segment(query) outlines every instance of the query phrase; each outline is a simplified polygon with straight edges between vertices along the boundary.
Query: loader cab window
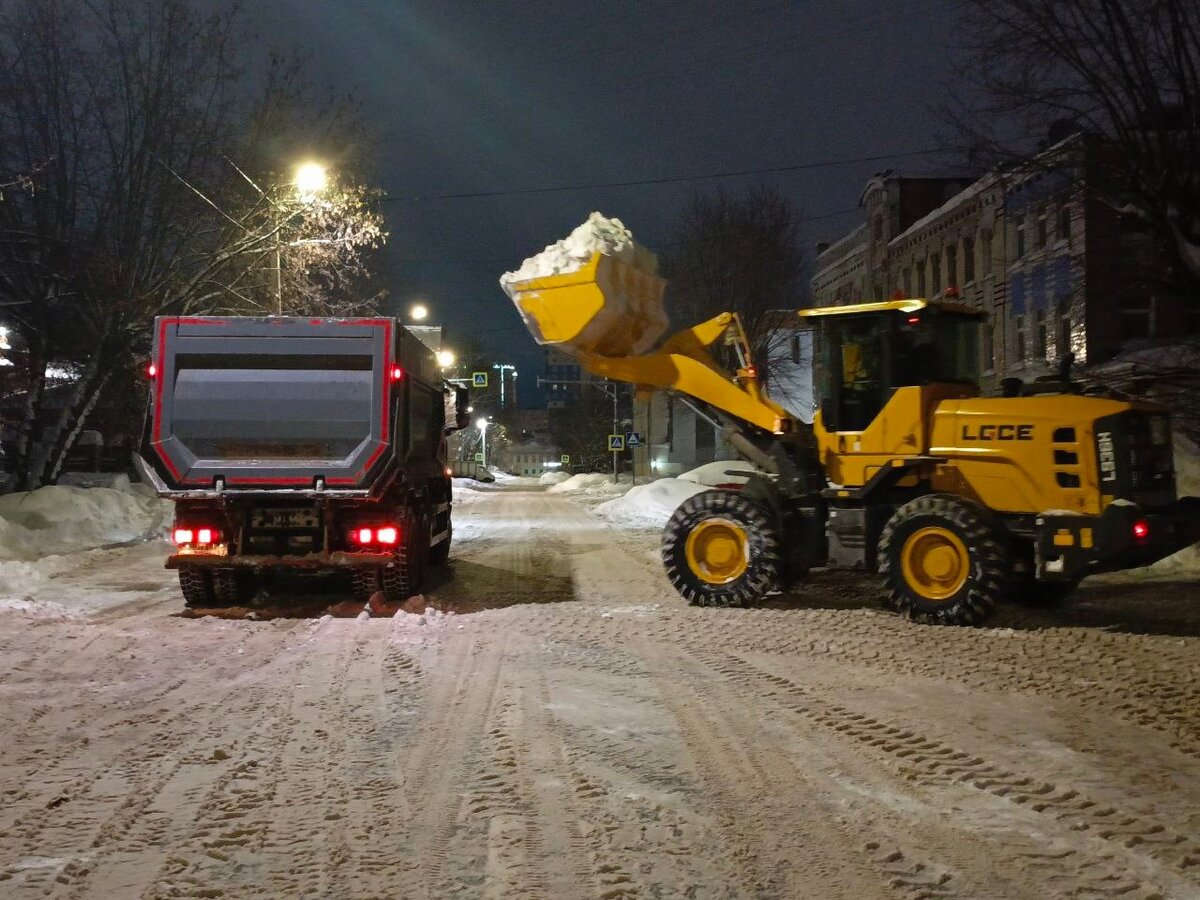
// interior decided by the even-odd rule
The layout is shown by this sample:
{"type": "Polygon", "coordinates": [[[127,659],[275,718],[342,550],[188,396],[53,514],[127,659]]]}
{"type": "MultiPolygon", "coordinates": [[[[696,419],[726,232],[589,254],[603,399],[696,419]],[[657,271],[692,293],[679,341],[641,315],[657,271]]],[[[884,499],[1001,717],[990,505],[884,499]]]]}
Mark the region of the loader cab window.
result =
{"type": "Polygon", "coordinates": [[[927,309],[916,313],[900,313],[894,318],[895,328],[891,343],[893,387],[942,383],[977,385],[980,377],[980,331],[982,320],[975,317],[935,311],[927,309]]]}
{"type": "Polygon", "coordinates": [[[826,429],[840,431],[863,431],[881,410],[885,399],[883,331],[885,323],[882,314],[829,317],[820,323],[818,339],[821,347],[817,374],[822,418],[826,429]]]}

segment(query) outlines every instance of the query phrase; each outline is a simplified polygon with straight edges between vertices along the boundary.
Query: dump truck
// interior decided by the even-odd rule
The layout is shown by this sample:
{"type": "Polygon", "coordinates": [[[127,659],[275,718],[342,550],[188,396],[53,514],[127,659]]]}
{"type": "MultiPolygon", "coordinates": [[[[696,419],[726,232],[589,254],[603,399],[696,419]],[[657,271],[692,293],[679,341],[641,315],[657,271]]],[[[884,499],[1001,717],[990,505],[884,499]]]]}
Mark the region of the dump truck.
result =
{"type": "Polygon", "coordinates": [[[597,252],[580,270],[504,284],[534,340],[572,354],[589,373],[635,385],[640,393],[669,390],[722,430],[729,443],[758,470],[740,491],[708,490],[682,503],[664,529],[661,553],[669,580],[689,602],[703,606],[751,605],[770,591],[795,587],[812,567],[840,567],[876,573],[890,607],[919,622],[966,625],[983,622],[1000,603],[1017,597],[1048,602],[1065,598],[1087,575],[1148,565],[1200,540],[1200,498],[1176,496],[1170,415],[1165,408],[1111,394],[1083,396],[1067,376],[1053,384],[1008,384],[1008,396],[982,397],[980,336],[985,315],[953,298],[901,299],[797,311],[796,329],[812,331],[817,408],[810,426],[768,398],[738,315],[726,312],[663,340],[662,280],[597,252]]]}
{"type": "Polygon", "coordinates": [[[444,383],[434,353],[392,318],[204,317],[161,317],[155,320],[147,413],[137,463],[143,479],[174,504],[173,551],[165,565],[177,571],[185,602],[192,608],[243,603],[255,594],[262,575],[269,571],[348,572],[356,599],[400,602],[419,590],[426,567],[447,560],[452,536],[452,482],[447,464],[446,435],[467,425],[466,391],[444,383]]]}

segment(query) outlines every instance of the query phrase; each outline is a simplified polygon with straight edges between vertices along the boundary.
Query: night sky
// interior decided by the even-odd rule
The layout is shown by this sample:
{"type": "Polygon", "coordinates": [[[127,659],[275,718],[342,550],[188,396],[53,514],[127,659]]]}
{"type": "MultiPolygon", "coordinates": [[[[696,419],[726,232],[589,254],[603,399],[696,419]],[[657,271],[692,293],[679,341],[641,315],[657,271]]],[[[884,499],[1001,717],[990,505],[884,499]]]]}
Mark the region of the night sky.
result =
{"type": "Polygon", "coordinates": [[[672,219],[695,192],[768,184],[789,195],[812,220],[806,227],[810,243],[839,236],[861,220],[855,207],[867,177],[888,166],[913,174],[930,173],[940,160],[919,156],[741,177],[618,187],[581,186],[777,168],[925,150],[945,144],[945,130],[929,109],[950,72],[953,19],[949,0],[747,0],[737,3],[672,0],[611,0],[607,3],[423,0],[277,0],[249,5],[259,31],[308,60],[314,81],[358,94],[370,125],[381,137],[378,183],[393,200],[383,205],[391,235],[384,262],[394,312],[421,299],[450,335],[470,333],[535,377],[542,358],[496,282],[500,274],[567,233],[594,209],[622,219],[651,250],[665,243],[672,219]],[[522,191],[559,187],[579,189],[534,193],[522,191]]]}

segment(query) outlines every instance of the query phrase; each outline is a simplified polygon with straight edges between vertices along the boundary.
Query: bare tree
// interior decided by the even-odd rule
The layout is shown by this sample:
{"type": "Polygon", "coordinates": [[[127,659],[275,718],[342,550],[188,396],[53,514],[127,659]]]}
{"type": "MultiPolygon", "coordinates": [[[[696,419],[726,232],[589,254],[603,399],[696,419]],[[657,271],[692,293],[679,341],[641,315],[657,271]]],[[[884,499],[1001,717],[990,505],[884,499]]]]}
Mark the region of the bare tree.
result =
{"type": "Polygon", "coordinates": [[[342,309],[355,299],[342,272],[361,275],[362,253],[384,238],[368,192],[343,178],[329,196],[297,208],[282,178],[258,182],[235,163],[239,155],[254,155],[256,113],[246,102],[233,13],[200,14],[185,0],[0,0],[0,172],[16,172],[24,188],[7,190],[0,202],[0,315],[24,348],[17,382],[24,400],[19,420],[10,426],[9,465],[26,489],[53,479],[106,385],[114,381],[128,390],[133,361],[147,349],[150,319],[159,312],[264,311],[268,290],[264,264],[282,244],[289,260],[289,293],[304,312],[342,309]],[[51,362],[62,371],[56,384],[47,379],[51,362]]]}
{"type": "Polygon", "coordinates": [[[794,310],[804,305],[808,296],[802,235],[802,216],[795,203],[771,188],[761,187],[740,198],[724,191],[694,197],[681,215],[675,227],[669,252],[663,255],[663,272],[668,281],[666,302],[675,328],[695,324],[727,310],[740,313],[755,360],[769,385],[771,381],[771,362],[788,352],[778,345],[790,336],[779,327],[779,310],[794,310]]]}
{"type": "Polygon", "coordinates": [[[1056,123],[1069,122],[1079,129],[1108,136],[1120,147],[1125,177],[1115,181],[1108,202],[1142,221],[1155,233],[1170,263],[1168,278],[1177,290],[1194,293],[1200,282],[1200,118],[1200,3],[1184,0],[958,0],[965,21],[960,33],[956,76],[948,86],[951,99],[946,111],[970,144],[995,155],[994,161],[1031,156],[1030,135],[1043,138],[1056,123]]]}

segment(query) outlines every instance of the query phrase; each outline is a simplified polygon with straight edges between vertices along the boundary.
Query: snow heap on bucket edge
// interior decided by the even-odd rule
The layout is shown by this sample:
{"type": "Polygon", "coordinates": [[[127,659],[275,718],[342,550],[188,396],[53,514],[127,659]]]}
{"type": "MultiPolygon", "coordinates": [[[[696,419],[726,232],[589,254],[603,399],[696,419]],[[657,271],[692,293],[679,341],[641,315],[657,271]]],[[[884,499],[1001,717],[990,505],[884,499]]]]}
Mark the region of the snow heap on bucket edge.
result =
{"type": "Polygon", "coordinates": [[[507,292],[512,284],[553,275],[577,271],[587,264],[596,251],[617,259],[625,264],[652,275],[657,275],[658,261],[654,254],[636,243],[631,232],[619,219],[606,217],[598,212],[592,212],[584,223],[575,228],[568,236],[548,246],[540,253],[525,260],[518,270],[501,275],[500,284],[507,292]]]}

